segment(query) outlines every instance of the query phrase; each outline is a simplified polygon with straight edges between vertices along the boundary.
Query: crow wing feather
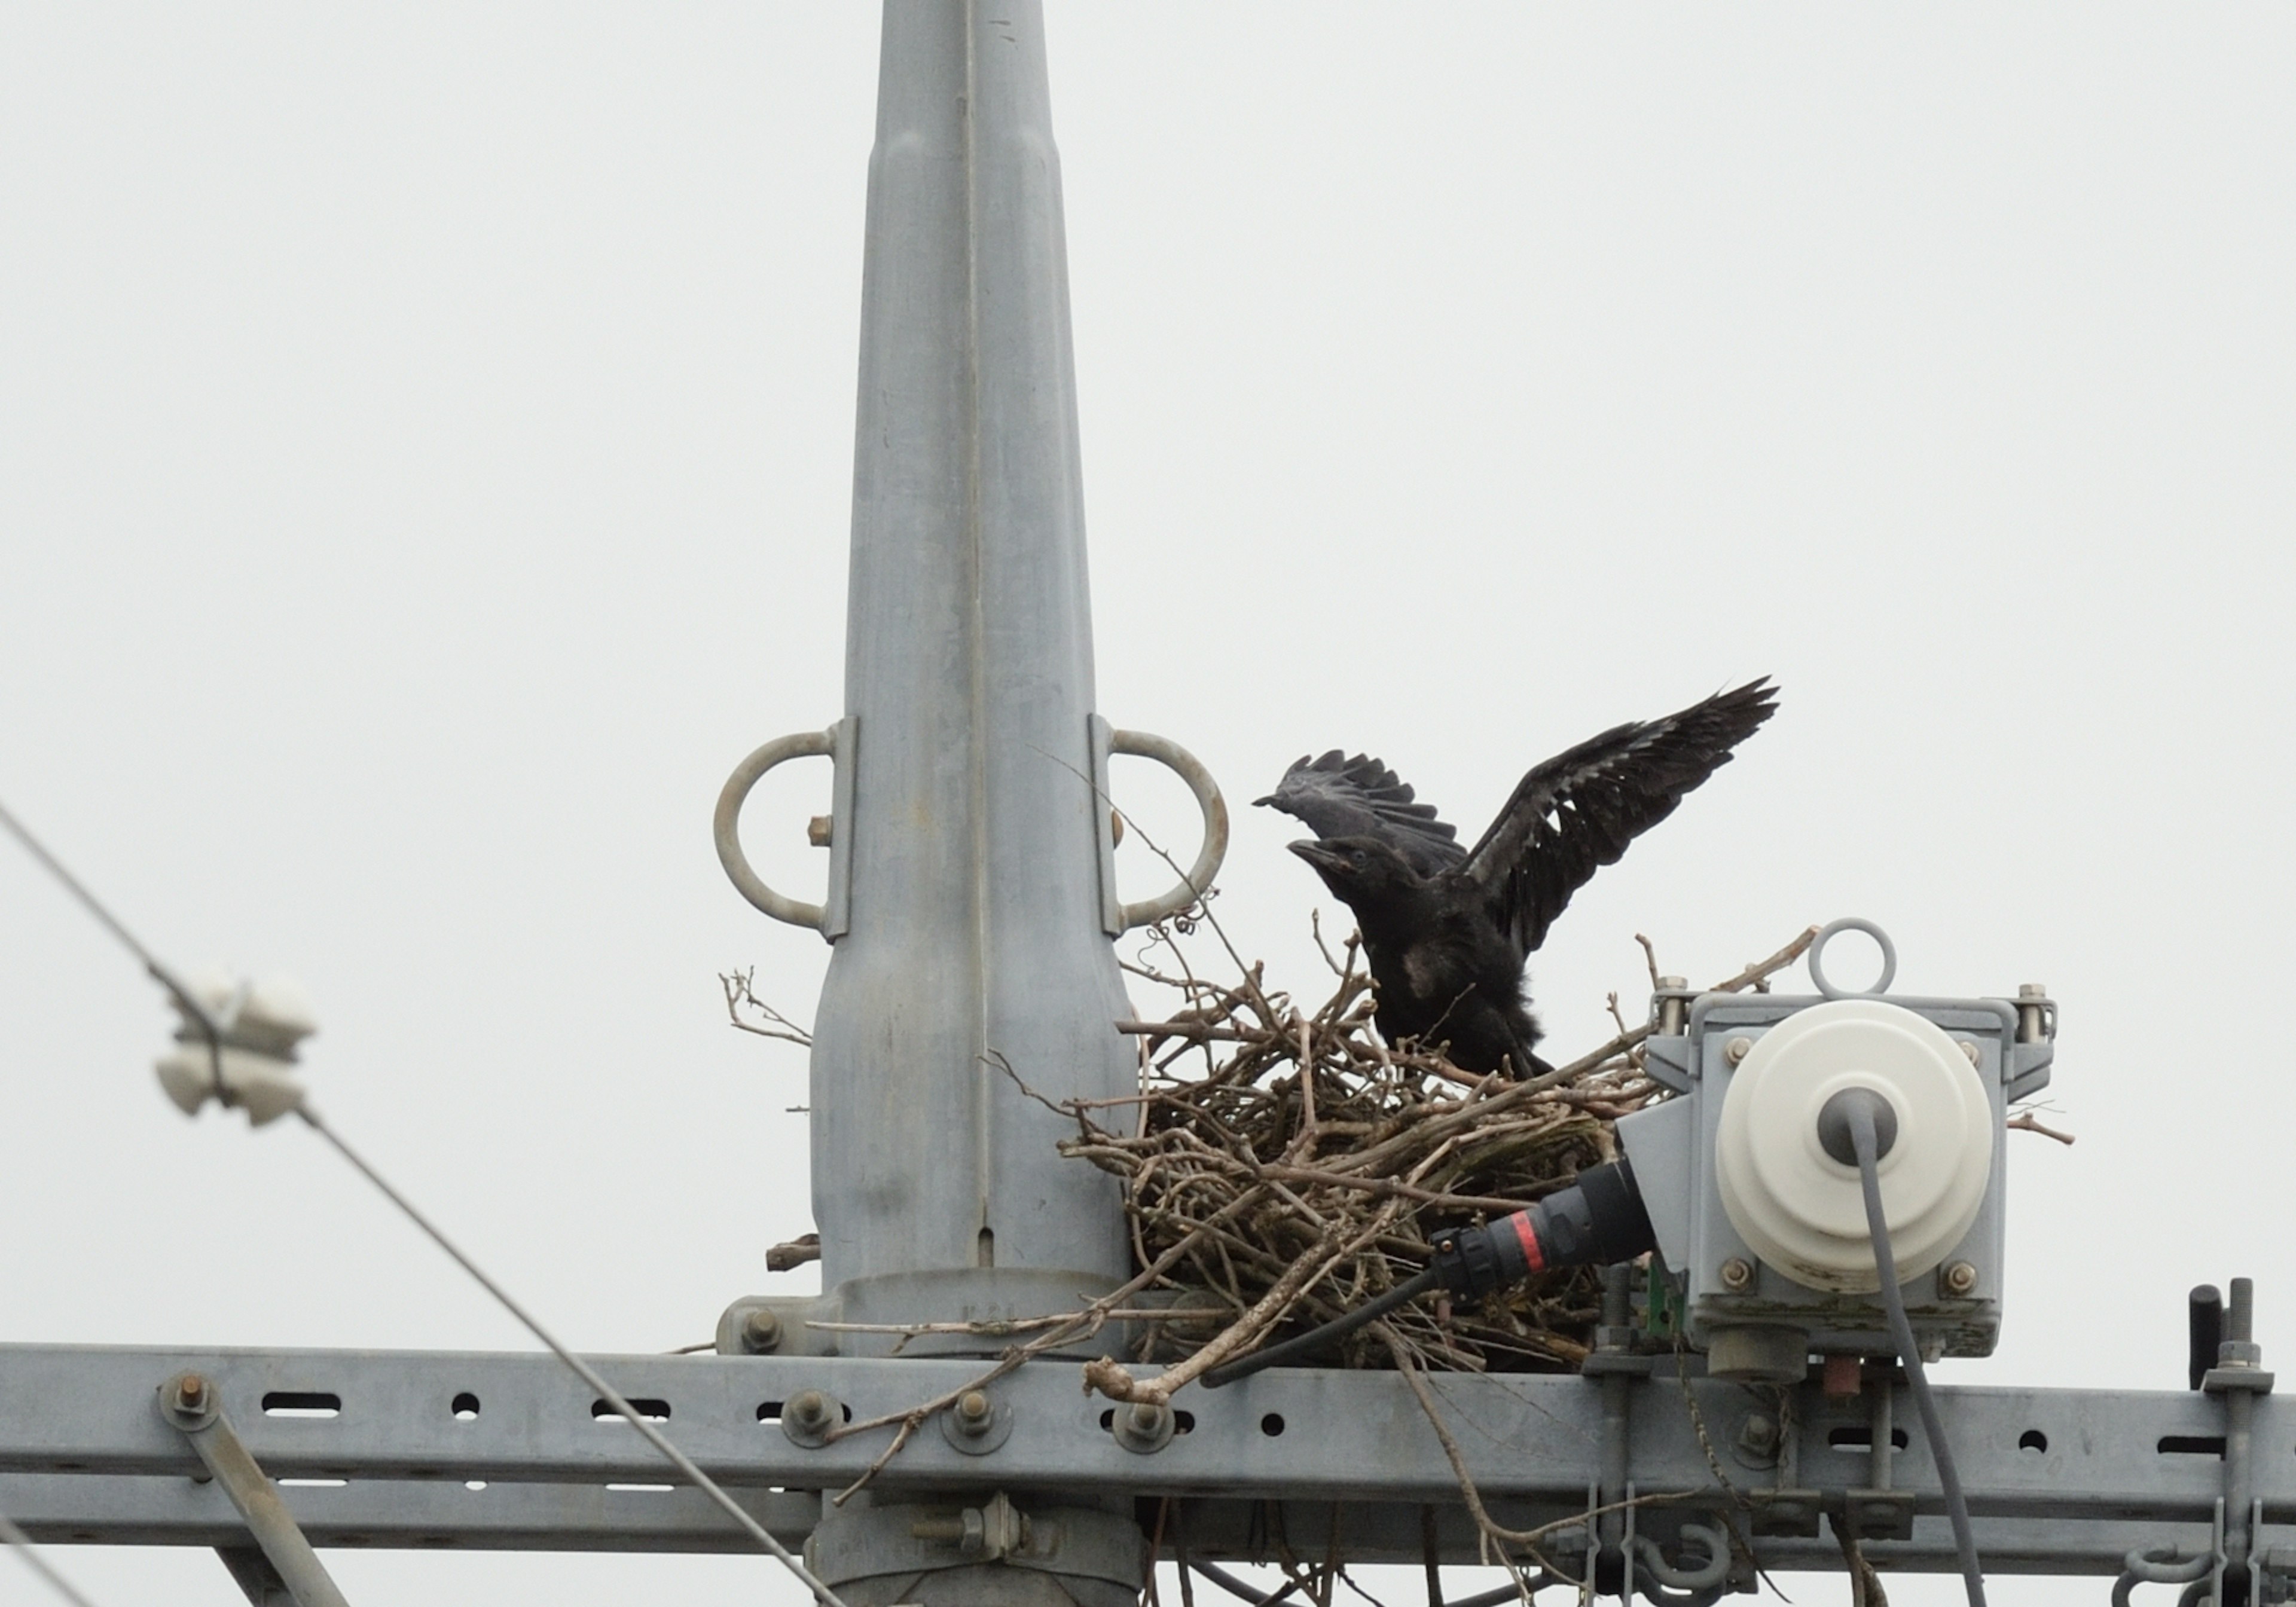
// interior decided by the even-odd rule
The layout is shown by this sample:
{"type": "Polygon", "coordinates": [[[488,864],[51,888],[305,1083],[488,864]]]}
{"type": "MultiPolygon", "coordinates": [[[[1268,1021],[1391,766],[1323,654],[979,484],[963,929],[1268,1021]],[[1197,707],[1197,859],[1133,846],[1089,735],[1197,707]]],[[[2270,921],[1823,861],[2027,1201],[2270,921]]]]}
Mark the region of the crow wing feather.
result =
{"type": "Polygon", "coordinates": [[[1375,758],[1333,750],[1312,760],[1304,756],[1288,768],[1274,793],[1259,800],[1296,816],[1322,839],[1369,835],[1389,844],[1423,876],[1455,866],[1464,856],[1454,826],[1439,819],[1434,806],[1414,801],[1414,791],[1375,758]]]}
{"type": "Polygon", "coordinates": [[[1539,764],[1523,776],[1503,810],[1467,855],[1460,873],[1486,890],[1497,921],[1528,953],[1539,947],[1550,924],[1598,867],[1616,862],[1634,838],[1665,818],[1686,794],[1732,758],[1732,750],[1774,712],[1775,691],[1766,676],[1655,721],[1622,724],[1539,764]]]}

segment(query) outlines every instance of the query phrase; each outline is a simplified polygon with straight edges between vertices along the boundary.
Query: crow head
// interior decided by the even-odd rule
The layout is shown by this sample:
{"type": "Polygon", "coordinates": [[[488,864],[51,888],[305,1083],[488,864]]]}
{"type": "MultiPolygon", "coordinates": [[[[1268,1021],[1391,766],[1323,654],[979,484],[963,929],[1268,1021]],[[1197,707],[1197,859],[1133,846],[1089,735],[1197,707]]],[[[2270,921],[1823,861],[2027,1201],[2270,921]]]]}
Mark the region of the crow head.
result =
{"type": "Polygon", "coordinates": [[[1350,836],[1320,840],[1302,840],[1287,845],[1290,850],[1312,866],[1332,892],[1352,907],[1378,903],[1422,881],[1401,854],[1381,839],[1366,836],[1350,836]]]}

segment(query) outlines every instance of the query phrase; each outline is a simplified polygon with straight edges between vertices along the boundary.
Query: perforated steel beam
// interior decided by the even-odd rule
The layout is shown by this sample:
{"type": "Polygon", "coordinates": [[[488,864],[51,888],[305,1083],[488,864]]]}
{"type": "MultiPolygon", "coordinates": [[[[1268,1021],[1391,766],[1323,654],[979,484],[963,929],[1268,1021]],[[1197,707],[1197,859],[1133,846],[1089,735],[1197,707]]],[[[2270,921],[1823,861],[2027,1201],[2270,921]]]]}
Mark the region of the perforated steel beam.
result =
{"type": "MultiPolygon", "coordinates": [[[[657,1457],[550,1357],[482,1353],[94,1349],[0,1346],[0,1508],[44,1538],[217,1545],[244,1532],[226,1500],[191,1480],[199,1459],[151,1405],[157,1384],[186,1370],[202,1373],[266,1472],[291,1482],[282,1494],[316,1545],[734,1550],[746,1542],[688,1492],[657,1488],[671,1480],[657,1457]]],[[[987,1455],[968,1455],[931,1424],[879,1476],[885,1498],[931,1502],[953,1490],[1187,1499],[1201,1550],[1227,1557],[1265,1553],[1270,1513],[1313,1528],[1317,1510],[1342,1503],[1349,1555],[1417,1558],[1423,1504],[1445,1512],[1443,1550],[1456,1562],[1474,1560],[1454,1469],[1403,1380],[1378,1373],[1276,1369],[1215,1393],[1183,1392],[1186,1431],[1153,1455],[1126,1451],[1101,1423],[1108,1404],[1081,1391],[1076,1365],[1037,1361],[992,1386],[1013,1431],[987,1455]]],[[[1984,1521],[1988,1566],[2005,1570],[2113,1572],[2132,1546],[2203,1541],[2222,1482],[2223,1406],[2202,1393],[1948,1389],[1939,1397],[1973,1511],[1984,1521]]],[[[628,1357],[597,1361],[712,1476],[740,1490],[779,1535],[801,1537],[821,1510],[812,1490],[838,1489],[865,1472],[891,1434],[882,1429],[808,1449],[782,1431],[776,1404],[817,1389],[862,1418],[913,1406],[979,1374],[976,1361],[628,1357]]],[[[1697,1423],[1674,1378],[1633,1382],[1629,1475],[1641,1491],[1698,1491],[1710,1510],[1734,1510],[1784,1480],[1835,1505],[1869,1476],[1863,1409],[1802,1390],[1780,1471],[1742,1466],[1734,1451],[1748,1413],[1767,1404],[1738,1387],[1694,1379],[1697,1423]],[[1718,1487],[1696,1426],[1702,1424],[1733,1488],[1718,1487]]],[[[1448,1425],[1477,1484],[1513,1522],[1550,1521],[1580,1509],[1602,1467],[1600,1390],[1577,1376],[1453,1376],[1435,1381],[1448,1425]]],[[[2296,1521],[2296,1406],[2269,1395],[2255,1401],[2255,1491],[2269,1529],[2296,1521]]],[[[1932,1468],[1917,1434],[1893,1459],[1894,1481],[1925,1515],[1939,1511],[1932,1468]]],[[[1924,1515],[1912,1540],[1873,1546],[1893,1567],[1949,1567],[1952,1550],[1924,1515]]],[[[1777,1536],[1754,1542],[1767,1566],[1822,1562],[1833,1542],[1777,1536]]],[[[1659,1533],[1678,1520],[1652,1510],[1659,1533]]]]}

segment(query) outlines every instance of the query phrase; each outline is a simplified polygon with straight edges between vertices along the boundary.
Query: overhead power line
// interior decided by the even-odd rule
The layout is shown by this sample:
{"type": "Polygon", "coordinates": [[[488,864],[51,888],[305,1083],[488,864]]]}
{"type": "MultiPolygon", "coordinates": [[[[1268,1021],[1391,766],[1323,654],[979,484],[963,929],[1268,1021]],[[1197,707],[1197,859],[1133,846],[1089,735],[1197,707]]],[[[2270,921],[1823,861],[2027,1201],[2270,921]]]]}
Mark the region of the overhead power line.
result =
{"type": "MultiPolygon", "coordinates": [[[[351,1166],[390,1201],[675,1468],[789,1570],[824,1607],[846,1607],[839,1596],[737,1501],[662,1434],[589,1365],[559,1341],[548,1330],[353,1148],[306,1103],[298,1102],[295,1111],[351,1166]]],[[[122,922],[11,812],[0,804],[0,821],[77,900],[143,963],[146,970],[176,999],[207,1037],[211,1055],[222,1054],[222,1029],[213,1016],[122,922]]],[[[21,1531],[0,1517],[0,1537],[18,1546],[34,1567],[74,1602],[90,1606],[41,1561],[21,1531]]],[[[217,1087],[222,1093],[223,1078],[218,1066],[217,1087]]]]}

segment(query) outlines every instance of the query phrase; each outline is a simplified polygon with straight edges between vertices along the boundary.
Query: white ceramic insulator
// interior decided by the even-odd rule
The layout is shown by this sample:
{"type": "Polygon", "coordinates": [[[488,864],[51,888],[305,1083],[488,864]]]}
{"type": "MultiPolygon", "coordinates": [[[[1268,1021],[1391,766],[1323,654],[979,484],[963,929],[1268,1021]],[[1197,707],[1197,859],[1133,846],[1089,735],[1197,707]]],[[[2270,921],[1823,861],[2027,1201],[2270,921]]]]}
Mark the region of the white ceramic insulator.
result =
{"type": "Polygon", "coordinates": [[[1759,1037],[1731,1078],[1719,1119],[1716,1155],[1718,1189],[1731,1224],[1762,1259],[1808,1288],[1873,1292],[1880,1284],[1857,1168],[1825,1153],[1817,1133],[1819,1111],[1839,1091],[1865,1087],[1886,1098],[1898,1119],[1896,1141],[1877,1168],[1885,1220],[1899,1276],[1906,1283],[1934,1268],[1971,1228],[1985,1199],[1994,1150],[1994,1122],[1986,1088],[1961,1047],[1935,1024],[1907,1010],[1873,998],[1831,1001],[1797,1013],[1759,1037]]]}
{"type": "MultiPolygon", "coordinates": [[[[306,1091],[288,1062],[237,1047],[226,1045],[219,1053],[221,1078],[234,1102],[248,1113],[251,1125],[262,1126],[300,1107],[306,1091]]],[[[165,1094],[187,1114],[196,1114],[215,1094],[216,1060],[204,1044],[180,1044],[156,1063],[155,1070],[165,1094]]]]}

